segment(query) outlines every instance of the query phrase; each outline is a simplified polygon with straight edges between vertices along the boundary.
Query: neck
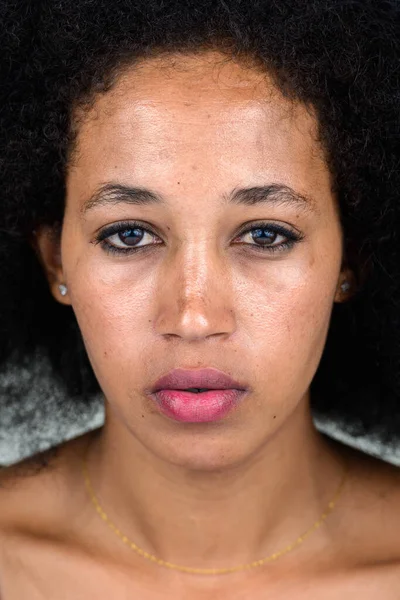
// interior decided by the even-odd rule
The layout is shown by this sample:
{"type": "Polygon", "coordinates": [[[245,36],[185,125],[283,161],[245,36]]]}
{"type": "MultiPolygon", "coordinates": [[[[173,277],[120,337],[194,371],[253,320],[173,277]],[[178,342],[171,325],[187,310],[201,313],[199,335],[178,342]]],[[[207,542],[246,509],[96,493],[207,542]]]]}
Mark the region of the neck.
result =
{"type": "MultiPolygon", "coordinates": [[[[180,565],[201,568],[223,568],[256,561],[281,550],[293,542],[321,516],[335,492],[343,473],[343,463],[334,444],[325,439],[314,427],[308,407],[305,402],[267,443],[244,462],[228,468],[210,471],[190,469],[167,462],[150,451],[106,408],[105,424],[91,443],[87,457],[87,465],[95,494],[109,517],[131,541],[158,558],[180,565]]],[[[321,540],[321,536],[329,537],[329,527],[313,536],[321,540]]],[[[310,539],[306,544],[311,550],[314,544],[310,539]]]]}

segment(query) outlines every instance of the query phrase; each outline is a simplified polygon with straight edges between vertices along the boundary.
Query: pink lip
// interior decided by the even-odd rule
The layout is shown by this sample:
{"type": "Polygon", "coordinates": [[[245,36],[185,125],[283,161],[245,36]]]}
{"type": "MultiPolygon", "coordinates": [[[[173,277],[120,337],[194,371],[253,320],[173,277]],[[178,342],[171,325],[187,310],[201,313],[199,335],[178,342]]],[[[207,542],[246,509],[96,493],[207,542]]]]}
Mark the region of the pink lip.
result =
{"type": "Polygon", "coordinates": [[[246,392],[242,390],[230,389],[213,390],[202,393],[195,393],[178,390],[165,389],[157,392],[154,395],[161,412],[167,416],[177,421],[186,422],[207,422],[219,420],[225,417],[237,404],[240,399],[246,392]]]}
{"type": "Polygon", "coordinates": [[[229,389],[236,389],[243,390],[248,389],[246,385],[235,380],[220,370],[212,368],[208,368],[196,370],[189,370],[178,368],[171,371],[166,375],[157,380],[151,389],[152,393],[156,392],[163,389],[167,389],[184,390],[188,388],[229,389]]]}
{"type": "Polygon", "coordinates": [[[158,380],[154,385],[150,394],[163,414],[177,421],[186,422],[208,422],[222,419],[236,406],[241,398],[246,394],[247,386],[233,379],[221,371],[211,368],[196,370],[175,369],[158,380]],[[209,391],[198,393],[187,391],[187,388],[208,388],[209,391]]]}

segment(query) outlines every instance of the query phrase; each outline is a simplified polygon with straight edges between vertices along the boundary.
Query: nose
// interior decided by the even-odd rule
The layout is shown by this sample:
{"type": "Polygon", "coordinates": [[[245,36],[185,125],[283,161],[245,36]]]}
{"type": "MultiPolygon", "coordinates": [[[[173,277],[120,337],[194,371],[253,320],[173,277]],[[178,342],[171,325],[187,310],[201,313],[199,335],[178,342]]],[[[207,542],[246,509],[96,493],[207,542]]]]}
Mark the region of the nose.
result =
{"type": "Polygon", "coordinates": [[[178,337],[187,341],[193,341],[200,340],[214,336],[229,336],[236,330],[236,322],[232,290],[231,278],[226,264],[208,249],[204,250],[198,245],[194,244],[191,248],[177,253],[175,257],[170,259],[169,264],[163,266],[157,294],[155,325],[158,334],[168,337],[178,337]]]}

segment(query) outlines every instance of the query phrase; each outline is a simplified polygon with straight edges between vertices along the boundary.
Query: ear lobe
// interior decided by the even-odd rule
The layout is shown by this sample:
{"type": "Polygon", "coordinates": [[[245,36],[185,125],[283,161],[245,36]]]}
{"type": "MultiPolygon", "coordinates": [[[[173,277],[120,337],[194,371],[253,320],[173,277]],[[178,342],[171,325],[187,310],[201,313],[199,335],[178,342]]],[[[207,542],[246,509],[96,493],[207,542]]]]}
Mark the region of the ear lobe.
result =
{"type": "Polygon", "coordinates": [[[353,271],[349,268],[345,268],[341,271],[340,275],[334,300],[334,302],[341,303],[345,302],[349,300],[355,295],[356,291],[356,279],[353,271]]]}
{"type": "Polygon", "coordinates": [[[44,224],[35,230],[31,239],[31,244],[44,271],[49,284],[52,295],[58,301],[64,304],[70,304],[66,296],[62,296],[58,286],[64,282],[61,258],[61,239],[60,230],[57,226],[52,227],[44,224]]]}

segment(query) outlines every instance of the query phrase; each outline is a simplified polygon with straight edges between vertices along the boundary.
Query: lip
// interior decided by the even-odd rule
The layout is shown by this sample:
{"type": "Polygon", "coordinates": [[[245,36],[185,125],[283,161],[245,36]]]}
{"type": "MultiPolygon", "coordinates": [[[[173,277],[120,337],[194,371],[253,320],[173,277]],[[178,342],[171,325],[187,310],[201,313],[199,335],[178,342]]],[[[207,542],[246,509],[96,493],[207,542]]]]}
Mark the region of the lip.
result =
{"type": "Polygon", "coordinates": [[[190,423],[201,423],[217,421],[226,417],[240,402],[246,394],[246,391],[235,389],[213,389],[206,392],[196,393],[173,389],[163,389],[153,394],[161,413],[176,421],[190,423]]]}
{"type": "Polygon", "coordinates": [[[195,370],[191,370],[180,368],[176,368],[160,378],[154,384],[151,389],[151,393],[155,393],[161,390],[184,390],[188,388],[206,388],[212,390],[220,389],[221,390],[226,389],[247,390],[249,387],[241,382],[235,380],[225,373],[215,368],[206,368],[195,370]]]}

